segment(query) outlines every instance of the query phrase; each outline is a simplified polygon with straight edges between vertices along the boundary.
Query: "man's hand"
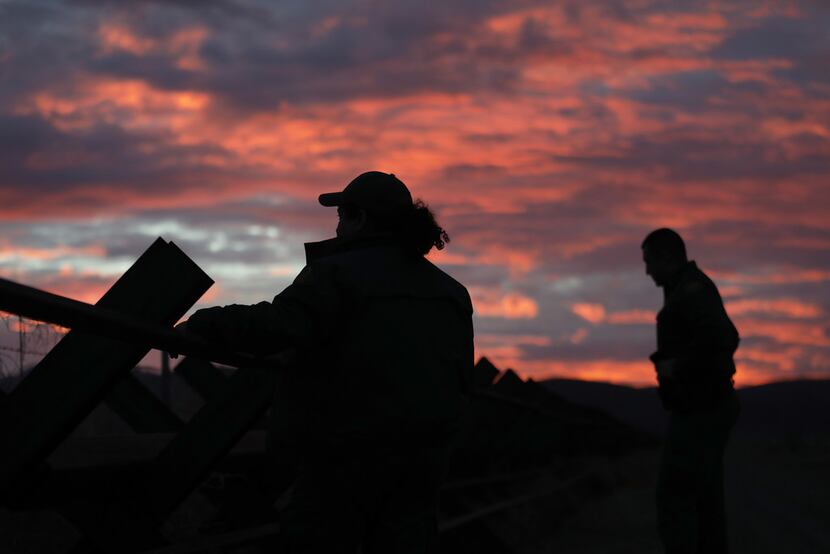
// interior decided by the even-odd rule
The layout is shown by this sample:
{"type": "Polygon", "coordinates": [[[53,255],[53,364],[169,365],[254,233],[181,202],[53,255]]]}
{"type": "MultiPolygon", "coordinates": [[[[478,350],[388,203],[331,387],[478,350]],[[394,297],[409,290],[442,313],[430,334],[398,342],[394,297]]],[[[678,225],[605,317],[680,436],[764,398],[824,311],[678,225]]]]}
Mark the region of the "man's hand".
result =
{"type": "Polygon", "coordinates": [[[660,360],[655,363],[656,368],[658,377],[658,381],[675,379],[675,372],[676,360],[672,358],[673,359],[668,359],[660,360]]]}
{"type": "MultiPolygon", "coordinates": [[[[178,333],[183,336],[191,337],[193,335],[188,330],[187,321],[183,321],[178,324],[173,329],[178,333]]],[[[175,352],[168,352],[169,357],[173,359],[177,359],[179,354],[175,352]]]]}

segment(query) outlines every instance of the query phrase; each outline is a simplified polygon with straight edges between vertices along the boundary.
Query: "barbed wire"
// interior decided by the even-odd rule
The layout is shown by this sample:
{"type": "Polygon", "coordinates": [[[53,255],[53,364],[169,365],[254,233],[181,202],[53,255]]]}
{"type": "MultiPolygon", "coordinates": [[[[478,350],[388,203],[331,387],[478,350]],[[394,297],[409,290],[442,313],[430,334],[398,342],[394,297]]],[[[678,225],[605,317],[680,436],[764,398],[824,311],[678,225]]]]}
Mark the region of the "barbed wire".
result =
{"type": "MultiPolygon", "coordinates": [[[[28,349],[24,351],[24,354],[29,355],[44,356],[49,352],[45,351],[37,351],[28,349]]],[[[20,349],[16,347],[11,347],[0,345],[0,351],[4,351],[18,353],[20,352],[20,349]]]]}
{"type": "Polygon", "coordinates": [[[12,336],[17,335],[17,346],[0,345],[0,377],[21,377],[26,370],[26,361],[34,356],[43,356],[66,334],[67,330],[48,323],[23,318],[15,314],[0,311],[0,333],[5,327],[5,332],[12,336]]]}

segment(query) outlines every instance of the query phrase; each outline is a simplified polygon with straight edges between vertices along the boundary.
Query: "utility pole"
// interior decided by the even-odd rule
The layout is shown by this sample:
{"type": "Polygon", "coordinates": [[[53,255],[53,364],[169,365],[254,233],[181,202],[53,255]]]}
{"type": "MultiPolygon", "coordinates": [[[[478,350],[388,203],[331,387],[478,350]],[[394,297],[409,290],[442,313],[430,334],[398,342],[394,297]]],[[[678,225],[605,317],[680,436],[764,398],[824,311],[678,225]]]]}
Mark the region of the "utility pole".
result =
{"type": "Polygon", "coordinates": [[[161,394],[162,400],[169,408],[171,405],[171,375],[169,354],[165,351],[161,351],[161,394]]]}
{"type": "Polygon", "coordinates": [[[22,376],[24,371],[25,345],[25,336],[23,324],[23,320],[22,316],[18,315],[18,323],[19,345],[19,375],[22,376]]]}

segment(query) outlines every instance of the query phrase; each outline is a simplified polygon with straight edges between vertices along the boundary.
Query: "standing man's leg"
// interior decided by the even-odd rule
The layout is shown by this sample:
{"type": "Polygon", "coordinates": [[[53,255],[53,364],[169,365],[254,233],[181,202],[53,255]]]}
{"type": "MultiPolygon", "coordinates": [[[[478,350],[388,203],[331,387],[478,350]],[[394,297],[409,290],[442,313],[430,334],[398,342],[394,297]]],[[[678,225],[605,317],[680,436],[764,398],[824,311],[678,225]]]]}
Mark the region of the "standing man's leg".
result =
{"type": "Polygon", "coordinates": [[[289,494],[289,501],[280,514],[281,536],[283,551],[289,554],[356,554],[363,534],[368,516],[364,498],[362,467],[349,451],[332,452],[317,452],[304,455],[301,460],[297,478],[289,494]]]}
{"type": "Polygon", "coordinates": [[[705,454],[704,469],[701,479],[701,488],[697,504],[699,521],[698,554],[728,554],[728,545],[726,529],[726,517],[724,504],[723,481],[723,450],[713,447],[705,454]]]}
{"type": "Polygon", "coordinates": [[[388,458],[389,465],[395,468],[395,477],[389,480],[385,496],[379,504],[377,517],[367,531],[363,554],[439,554],[437,515],[440,487],[445,475],[449,452],[447,447],[438,446],[403,450],[388,458]]]}
{"type": "Polygon", "coordinates": [[[707,414],[705,440],[698,510],[700,524],[699,533],[699,554],[728,554],[728,539],[724,495],[724,455],[730,432],[736,421],[739,409],[737,398],[733,392],[719,404],[711,413],[707,414]]]}
{"type": "Polygon", "coordinates": [[[676,414],[672,413],[670,417],[663,448],[657,486],[657,511],[658,529],[666,554],[698,554],[698,528],[697,501],[699,468],[701,464],[698,440],[696,414],[686,413],[676,414]]]}
{"type": "Polygon", "coordinates": [[[438,554],[437,507],[439,491],[446,469],[449,448],[442,446],[404,449],[377,447],[347,449],[306,458],[303,462],[291,499],[281,515],[284,550],[291,554],[356,554],[360,545],[362,554],[438,554]]]}

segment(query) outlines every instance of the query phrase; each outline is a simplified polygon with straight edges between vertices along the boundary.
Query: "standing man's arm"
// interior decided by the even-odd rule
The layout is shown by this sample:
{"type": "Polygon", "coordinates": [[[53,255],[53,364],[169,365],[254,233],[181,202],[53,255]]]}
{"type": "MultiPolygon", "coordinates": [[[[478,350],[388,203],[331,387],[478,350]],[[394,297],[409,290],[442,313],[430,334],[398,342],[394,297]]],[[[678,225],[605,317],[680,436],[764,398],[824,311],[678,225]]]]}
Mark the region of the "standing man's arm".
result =
{"type": "Polygon", "coordinates": [[[682,378],[698,375],[702,377],[706,374],[721,370],[725,364],[731,363],[732,357],[738,346],[739,338],[737,330],[727,315],[721,299],[715,290],[699,282],[693,281],[684,285],[683,314],[687,321],[689,336],[684,348],[676,358],[673,371],[677,377],[682,378]]]}
{"type": "Polygon", "coordinates": [[[474,328],[472,318],[472,306],[466,321],[466,336],[465,340],[466,346],[466,351],[464,355],[464,367],[462,371],[462,391],[467,396],[471,396],[474,391],[474,378],[475,358],[474,335],[474,328]]]}
{"type": "Polygon", "coordinates": [[[319,263],[305,267],[290,286],[274,297],[272,302],[263,302],[253,305],[232,305],[198,310],[187,321],[187,331],[198,335],[218,345],[232,350],[262,355],[275,353],[290,347],[310,347],[323,341],[330,335],[341,301],[330,267],[319,263]]]}

